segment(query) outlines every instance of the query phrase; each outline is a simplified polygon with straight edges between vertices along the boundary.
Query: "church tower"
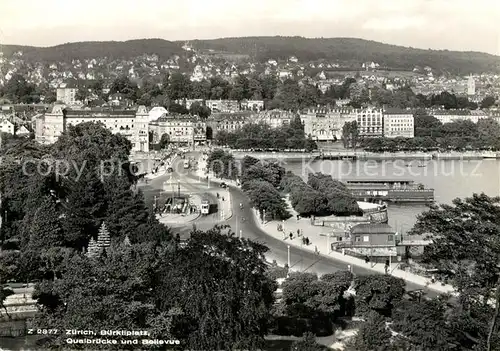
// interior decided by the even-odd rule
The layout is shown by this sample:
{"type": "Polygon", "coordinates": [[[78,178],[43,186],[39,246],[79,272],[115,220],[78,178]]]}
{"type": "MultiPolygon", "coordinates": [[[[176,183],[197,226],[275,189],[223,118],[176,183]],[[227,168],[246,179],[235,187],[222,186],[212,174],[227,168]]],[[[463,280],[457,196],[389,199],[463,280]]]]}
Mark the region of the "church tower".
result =
{"type": "Polygon", "coordinates": [[[472,96],[476,94],[475,80],[474,79],[472,75],[473,74],[471,74],[468,79],[467,90],[467,94],[470,96],[472,96]]]}

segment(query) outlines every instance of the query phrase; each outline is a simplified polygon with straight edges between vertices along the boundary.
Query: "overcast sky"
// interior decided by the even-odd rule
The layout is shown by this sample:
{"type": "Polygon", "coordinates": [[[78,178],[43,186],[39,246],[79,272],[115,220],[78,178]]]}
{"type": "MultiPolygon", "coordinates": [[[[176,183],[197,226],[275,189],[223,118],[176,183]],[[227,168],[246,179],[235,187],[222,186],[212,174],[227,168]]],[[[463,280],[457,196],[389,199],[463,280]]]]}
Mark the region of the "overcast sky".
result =
{"type": "Polygon", "coordinates": [[[179,0],[21,0],[0,0],[0,43],[42,46],[51,46],[67,42],[84,41],[124,40],[142,38],[161,38],[169,40],[207,39],[223,37],[250,36],[298,35],[308,37],[356,37],[407,46],[422,48],[481,51],[500,55],[500,0],[179,0]]]}

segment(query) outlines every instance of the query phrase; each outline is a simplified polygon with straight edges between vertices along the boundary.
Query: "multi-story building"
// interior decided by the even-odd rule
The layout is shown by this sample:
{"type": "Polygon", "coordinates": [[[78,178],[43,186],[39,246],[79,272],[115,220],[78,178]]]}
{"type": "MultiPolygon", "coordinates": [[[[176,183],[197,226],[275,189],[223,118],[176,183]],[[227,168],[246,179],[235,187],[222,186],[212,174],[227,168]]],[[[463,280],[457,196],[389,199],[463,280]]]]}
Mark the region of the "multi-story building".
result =
{"type": "Polygon", "coordinates": [[[300,116],[301,120],[304,125],[304,129],[305,135],[316,141],[335,141],[340,139],[342,134],[342,129],[345,123],[355,121],[356,119],[356,110],[349,108],[337,108],[333,109],[323,108],[317,108],[315,109],[308,109],[301,112],[300,116]]]}
{"type": "Polygon", "coordinates": [[[240,106],[241,106],[241,110],[260,111],[264,110],[264,101],[262,100],[242,100],[240,106]]]}
{"type": "Polygon", "coordinates": [[[212,113],[207,120],[207,134],[209,139],[214,138],[218,132],[223,131],[230,132],[234,132],[238,130],[248,123],[252,122],[252,116],[255,114],[251,112],[240,112],[236,113],[212,113]]]}
{"type": "Polygon", "coordinates": [[[212,112],[232,113],[240,111],[239,105],[238,101],[234,100],[206,100],[206,106],[210,108],[212,112]]]}
{"type": "Polygon", "coordinates": [[[77,88],[75,84],[73,83],[64,83],[59,86],[56,90],[56,100],[62,103],[70,106],[75,105],[79,103],[76,99],[77,88]]]}
{"type": "Polygon", "coordinates": [[[190,109],[191,105],[195,103],[200,103],[198,104],[203,105],[204,100],[202,99],[179,99],[174,102],[176,103],[183,106],[188,109],[190,109]]]}
{"type": "Polygon", "coordinates": [[[285,125],[289,125],[293,119],[297,115],[291,112],[280,110],[271,110],[269,111],[264,111],[257,114],[251,117],[251,121],[255,123],[263,123],[267,124],[273,128],[277,128],[281,127],[285,125]]]}
{"type": "Polygon", "coordinates": [[[437,118],[440,122],[444,124],[449,123],[456,121],[463,120],[468,120],[474,122],[472,123],[477,123],[480,119],[484,119],[489,117],[487,113],[481,110],[475,110],[461,109],[451,110],[440,109],[436,110],[432,110],[428,111],[428,114],[437,118]]]}
{"type": "Polygon", "coordinates": [[[391,138],[401,137],[406,138],[414,138],[414,117],[412,111],[406,110],[385,110],[383,114],[384,137],[391,138]]]}
{"type": "Polygon", "coordinates": [[[167,134],[169,138],[169,142],[180,145],[191,146],[196,143],[205,143],[207,131],[206,123],[198,117],[179,115],[165,115],[152,122],[149,125],[149,129],[153,134],[153,143],[158,143],[163,135],[167,134]]]}
{"type": "Polygon", "coordinates": [[[119,133],[126,137],[132,144],[132,151],[149,152],[148,127],[149,117],[147,109],[143,106],[139,106],[138,109],[127,109],[129,110],[107,108],[91,109],[72,109],[62,105],[56,105],[51,112],[37,117],[35,130],[36,140],[42,143],[49,144],[54,143],[65,130],[71,125],[75,125],[86,122],[99,122],[103,124],[114,133],[119,133]]]}
{"type": "Polygon", "coordinates": [[[356,120],[358,125],[359,135],[362,137],[379,137],[383,136],[383,112],[381,109],[371,108],[365,108],[367,109],[358,110],[356,114],[356,120]]]}

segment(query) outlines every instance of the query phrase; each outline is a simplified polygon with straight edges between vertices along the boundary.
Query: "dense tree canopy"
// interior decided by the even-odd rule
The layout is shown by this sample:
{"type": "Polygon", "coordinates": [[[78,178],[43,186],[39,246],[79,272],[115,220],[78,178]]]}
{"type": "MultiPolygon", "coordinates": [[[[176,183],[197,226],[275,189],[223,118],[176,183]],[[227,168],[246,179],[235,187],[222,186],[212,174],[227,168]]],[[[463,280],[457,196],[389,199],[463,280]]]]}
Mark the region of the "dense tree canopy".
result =
{"type": "Polygon", "coordinates": [[[315,174],[310,173],[307,184],[298,176],[288,172],[283,178],[281,185],[285,193],[289,194],[291,203],[294,209],[303,216],[317,215],[317,216],[334,214],[339,216],[360,215],[361,211],[355,199],[344,184],[334,179],[330,176],[319,173],[315,174]]]}
{"type": "MultiPolygon", "coordinates": [[[[37,280],[41,278],[37,265],[41,264],[44,252],[53,248],[67,248],[81,252],[87,245],[90,238],[95,236],[99,227],[103,221],[107,222],[110,229],[111,238],[119,239],[128,236],[132,242],[161,241],[169,238],[168,230],[154,219],[145,205],[141,193],[133,190],[135,178],[131,172],[128,156],[131,147],[129,141],[122,136],[113,134],[101,125],[90,123],[86,123],[71,127],[49,148],[39,147],[31,141],[9,144],[2,152],[10,162],[3,162],[0,169],[0,190],[2,194],[2,212],[8,220],[2,223],[1,245],[4,250],[20,250],[20,257],[10,272],[18,272],[10,276],[1,277],[4,281],[22,277],[37,280]]],[[[57,256],[61,253],[56,250],[52,254],[57,256]]],[[[13,255],[6,255],[7,259],[13,255]]]]}
{"type": "Polygon", "coordinates": [[[304,133],[304,127],[300,120],[299,115],[293,119],[292,123],[277,128],[273,128],[268,125],[263,123],[255,124],[246,124],[240,129],[233,132],[219,131],[216,136],[216,144],[223,146],[228,146],[234,149],[276,150],[284,150],[288,149],[312,151],[317,148],[316,142],[306,137],[304,133]]]}
{"type": "Polygon", "coordinates": [[[460,306],[456,310],[455,327],[462,343],[466,343],[492,350],[498,347],[499,343],[498,307],[500,303],[500,248],[498,244],[500,236],[500,198],[496,197],[492,198],[484,194],[475,194],[471,197],[463,200],[455,199],[451,205],[434,206],[428,211],[419,216],[412,233],[430,234],[433,241],[425,252],[424,259],[442,272],[459,293],[460,306]]]}

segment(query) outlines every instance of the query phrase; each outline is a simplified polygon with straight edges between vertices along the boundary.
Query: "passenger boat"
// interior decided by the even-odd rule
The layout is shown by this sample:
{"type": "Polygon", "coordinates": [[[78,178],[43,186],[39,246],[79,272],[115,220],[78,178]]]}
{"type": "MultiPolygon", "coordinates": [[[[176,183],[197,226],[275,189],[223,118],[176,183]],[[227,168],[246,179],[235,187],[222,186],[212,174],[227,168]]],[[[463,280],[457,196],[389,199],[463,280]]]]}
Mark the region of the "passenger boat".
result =
{"type": "Polygon", "coordinates": [[[367,202],[380,201],[399,203],[434,203],[434,189],[427,189],[421,184],[415,184],[413,180],[403,179],[352,179],[350,180],[343,180],[343,181],[351,192],[356,198],[358,200],[367,202]]]}

